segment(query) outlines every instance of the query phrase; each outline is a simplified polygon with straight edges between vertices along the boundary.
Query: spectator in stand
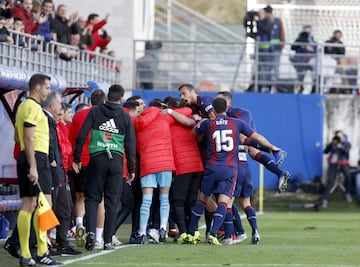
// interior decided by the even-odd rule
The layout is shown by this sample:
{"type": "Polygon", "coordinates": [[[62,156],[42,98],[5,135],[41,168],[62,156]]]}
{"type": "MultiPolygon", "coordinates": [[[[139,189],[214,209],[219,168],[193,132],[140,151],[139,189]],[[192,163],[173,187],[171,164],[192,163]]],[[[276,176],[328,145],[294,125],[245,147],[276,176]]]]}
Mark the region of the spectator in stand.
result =
{"type": "Polygon", "coordinates": [[[333,36],[330,39],[326,41],[326,43],[331,44],[338,45],[336,46],[325,46],[324,51],[325,55],[326,54],[334,55],[334,58],[337,62],[339,64],[341,55],[345,55],[345,47],[342,41],[341,40],[342,36],[342,32],[340,30],[336,30],[333,32],[333,36]]]}
{"type": "Polygon", "coordinates": [[[13,14],[12,7],[10,5],[9,1],[4,0],[0,0],[0,16],[2,16],[6,18],[7,19],[8,19],[12,18],[13,14]]]}
{"type": "Polygon", "coordinates": [[[300,32],[294,44],[291,46],[291,50],[293,50],[297,53],[294,56],[290,57],[290,61],[294,64],[293,65],[297,72],[298,81],[300,85],[299,86],[298,92],[302,92],[304,90],[303,85],[304,78],[307,71],[313,71],[313,65],[308,63],[312,57],[313,58],[317,51],[316,47],[316,43],[312,34],[312,29],[310,25],[305,25],[302,32],[300,32]]]}
{"type": "MultiPolygon", "coordinates": [[[[121,72],[121,70],[120,66],[115,64],[114,66],[111,66],[111,70],[112,69],[114,68],[116,72],[121,72]]],[[[109,56],[111,57],[116,58],[116,52],[114,50],[110,50],[108,53],[109,56]]]]}
{"type": "Polygon", "coordinates": [[[260,13],[260,19],[258,22],[258,41],[262,43],[259,44],[259,71],[264,73],[259,73],[259,82],[262,82],[261,86],[261,91],[265,92],[269,92],[271,90],[275,91],[278,89],[270,87],[274,87],[274,83],[270,84],[265,83],[271,81],[277,82],[279,78],[279,71],[281,52],[284,46],[281,42],[285,42],[285,35],[283,23],[281,19],[273,15],[273,8],[268,4],[260,13]]]}
{"type": "Polygon", "coordinates": [[[16,18],[21,18],[25,25],[24,32],[29,34],[33,34],[37,32],[41,24],[42,24],[48,20],[48,16],[47,15],[41,16],[37,19],[34,20],[32,16],[32,7],[33,5],[32,0],[21,0],[21,4],[19,5],[15,5],[13,9],[13,17],[16,18]]]}
{"type": "Polygon", "coordinates": [[[0,42],[6,42],[8,44],[13,44],[14,41],[12,37],[11,36],[9,31],[5,25],[6,25],[6,18],[2,16],[0,16],[0,42]]]}
{"type": "MultiPolygon", "coordinates": [[[[24,31],[24,24],[21,18],[14,18],[13,26],[13,30],[19,32],[19,33],[23,33],[24,31]]],[[[13,36],[14,44],[20,47],[27,47],[27,43],[25,41],[24,36],[17,34],[13,34],[13,36]]]]}
{"type": "Polygon", "coordinates": [[[93,26],[89,24],[87,25],[86,26],[86,21],[83,16],[82,18],[80,15],[77,20],[77,25],[79,29],[80,38],[79,42],[79,46],[81,50],[87,50],[88,48],[88,46],[90,46],[94,44],[94,39],[92,35],[92,32],[93,26]]]}
{"type": "MultiPolygon", "coordinates": [[[[75,22],[78,12],[73,12],[70,16],[68,20],[66,16],[67,11],[67,7],[62,4],[57,7],[55,18],[51,20],[50,25],[50,30],[55,33],[56,33],[56,39],[53,39],[58,42],[69,45],[73,45],[77,35],[80,34],[76,23],[75,22]]],[[[77,47],[73,49],[68,49],[56,47],[56,52],[62,60],[70,61],[73,58],[77,57],[78,54],[77,47]]],[[[55,34],[54,33],[53,38],[55,38],[55,34]]]]}
{"type": "Polygon", "coordinates": [[[73,13],[70,16],[68,20],[67,15],[67,8],[64,4],[60,4],[57,8],[55,16],[53,20],[51,20],[50,25],[50,29],[56,32],[57,37],[57,41],[61,43],[71,45],[71,35],[74,34],[78,34],[79,32],[78,28],[75,22],[78,13],[77,11],[73,13]]]}
{"type": "Polygon", "coordinates": [[[45,22],[41,24],[37,32],[38,35],[42,36],[45,41],[48,42],[52,40],[53,40],[52,35],[50,31],[50,25],[51,21],[54,17],[54,5],[52,0],[44,0],[41,5],[41,11],[40,16],[47,16],[48,18],[45,22]]]}
{"type": "Polygon", "coordinates": [[[111,40],[111,36],[107,34],[106,30],[103,29],[104,25],[106,25],[107,22],[110,15],[111,14],[106,14],[104,19],[100,21],[99,20],[99,15],[94,13],[93,13],[88,16],[87,24],[86,22],[86,27],[90,26],[91,27],[92,25],[92,34],[94,43],[92,45],[88,45],[88,50],[91,51],[95,51],[97,47],[102,48],[106,47],[109,43],[111,40]],[[102,32],[102,34],[100,34],[100,29],[102,32]]]}

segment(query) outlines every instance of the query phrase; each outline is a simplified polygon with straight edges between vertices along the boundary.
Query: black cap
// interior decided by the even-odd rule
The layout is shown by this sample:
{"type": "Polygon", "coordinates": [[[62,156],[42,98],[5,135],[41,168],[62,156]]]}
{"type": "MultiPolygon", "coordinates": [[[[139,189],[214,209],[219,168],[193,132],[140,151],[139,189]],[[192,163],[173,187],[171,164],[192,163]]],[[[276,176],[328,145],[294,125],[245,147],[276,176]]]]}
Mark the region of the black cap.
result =
{"type": "Polygon", "coordinates": [[[264,9],[264,11],[268,13],[272,13],[273,9],[271,6],[272,5],[267,5],[264,9]]]}

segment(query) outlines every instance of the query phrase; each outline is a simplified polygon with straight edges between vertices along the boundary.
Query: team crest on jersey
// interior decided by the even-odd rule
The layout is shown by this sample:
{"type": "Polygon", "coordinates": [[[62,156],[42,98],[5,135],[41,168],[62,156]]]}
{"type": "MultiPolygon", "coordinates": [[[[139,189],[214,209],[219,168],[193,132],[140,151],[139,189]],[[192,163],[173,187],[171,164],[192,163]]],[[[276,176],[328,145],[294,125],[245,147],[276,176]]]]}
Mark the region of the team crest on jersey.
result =
{"type": "Polygon", "coordinates": [[[115,133],[115,134],[119,133],[119,131],[116,126],[114,120],[115,119],[111,119],[103,123],[99,126],[99,130],[105,131],[108,132],[115,133]]]}
{"type": "Polygon", "coordinates": [[[106,142],[110,142],[112,140],[112,136],[113,134],[112,133],[104,132],[104,141],[106,142]]]}

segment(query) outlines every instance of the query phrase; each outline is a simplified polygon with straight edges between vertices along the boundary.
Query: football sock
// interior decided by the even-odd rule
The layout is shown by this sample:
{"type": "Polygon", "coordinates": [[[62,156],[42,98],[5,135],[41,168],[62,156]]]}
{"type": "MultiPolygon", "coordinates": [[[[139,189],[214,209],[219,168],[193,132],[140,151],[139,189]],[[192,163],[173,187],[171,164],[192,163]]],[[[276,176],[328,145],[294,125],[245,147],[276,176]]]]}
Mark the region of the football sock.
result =
{"type": "Polygon", "coordinates": [[[96,228],[95,237],[97,242],[102,243],[103,241],[103,228],[96,228]]]}
{"type": "Polygon", "coordinates": [[[76,222],[76,226],[83,226],[83,217],[76,217],[75,222],[76,222]]]}
{"type": "Polygon", "coordinates": [[[214,212],[210,212],[206,210],[205,211],[205,219],[206,229],[206,233],[210,232],[212,222],[213,218],[214,212]]]}
{"type": "Polygon", "coordinates": [[[247,216],[247,218],[252,229],[252,233],[254,233],[256,229],[257,231],[257,226],[256,213],[252,206],[247,206],[244,210],[247,216]]]}
{"type": "Polygon", "coordinates": [[[243,234],[245,232],[243,227],[242,223],[237,206],[234,203],[232,206],[232,216],[233,221],[234,229],[237,235],[238,234],[243,234]]]}
{"type": "Polygon", "coordinates": [[[206,204],[207,203],[200,200],[198,200],[193,209],[192,212],[190,220],[190,223],[188,231],[189,234],[194,235],[195,230],[198,228],[198,223],[204,211],[206,204]]]}
{"type": "Polygon", "coordinates": [[[159,196],[160,202],[160,228],[163,228],[165,231],[169,217],[170,208],[169,199],[169,194],[161,194],[160,192],[159,196]]]}
{"type": "Polygon", "coordinates": [[[41,231],[39,225],[39,220],[38,215],[39,217],[39,212],[37,208],[34,213],[33,219],[33,223],[36,235],[37,243],[37,254],[38,256],[42,256],[48,251],[47,240],[47,232],[45,231],[41,231]]]}
{"type": "Polygon", "coordinates": [[[232,210],[231,208],[227,208],[225,218],[223,225],[224,225],[225,234],[225,238],[231,238],[234,233],[233,217],[232,210]]]}
{"type": "Polygon", "coordinates": [[[31,213],[21,210],[20,210],[18,214],[17,225],[19,238],[20,244],[21,256],[25,258],[31,258],[31,255],[29,247],[30,230],[31,218],[31,213]]]}
{"type": "Polygon", "coordinates": [[[218,206],[213,216],[213,224],[210,233],[211,235],[216,236],[217,231],[224,222],[225,217],[227,208],[227,203],[223,202],[219,202],[218,205],[218,206]]]}
{"type": "Polygon", "coordinates": [[[256,141],[250,137],[246,137],[244,141],[244,145],[246,145],[254,147],[262,151],[270,153],[272,152],[269,148],[264,146],[260,144],[256,141]]]}
{"type": "Polygon", "coordinates": [[[258,152],[255,156],[255,160],[264,165],[266,169],[267,169],[278,176],[278,177],[282,174],[282,170],[278,168],[274,160],[273,160],[267,155],[261,152],[258,152]]]}
{"type": "Polygon", "coordinates": [[[140,209],[140,214],[139,229],[139,234],[142,235],[146,234],[146,230],[148,222],[152,200],[152,194],[144,194],[143,196],[142,203],[140,209]]]}

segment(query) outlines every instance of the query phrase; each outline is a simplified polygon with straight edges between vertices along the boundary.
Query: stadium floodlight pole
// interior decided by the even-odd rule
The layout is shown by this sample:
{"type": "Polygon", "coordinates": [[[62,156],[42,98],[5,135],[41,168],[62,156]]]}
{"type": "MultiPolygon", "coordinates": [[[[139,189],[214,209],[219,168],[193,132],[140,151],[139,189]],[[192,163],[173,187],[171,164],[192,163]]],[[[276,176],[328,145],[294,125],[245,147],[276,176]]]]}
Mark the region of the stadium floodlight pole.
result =
{"type": "Polygon", "coordinates": [[[263,209],[264,193],[264,166],[261,164],[259,164],[259,209],[258,213],[263,213],[263,209]]]}

